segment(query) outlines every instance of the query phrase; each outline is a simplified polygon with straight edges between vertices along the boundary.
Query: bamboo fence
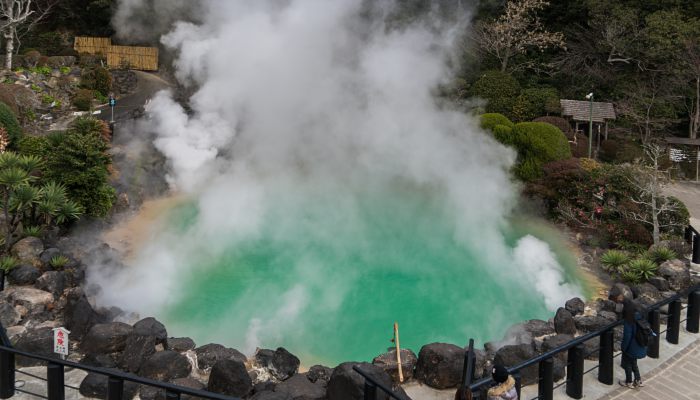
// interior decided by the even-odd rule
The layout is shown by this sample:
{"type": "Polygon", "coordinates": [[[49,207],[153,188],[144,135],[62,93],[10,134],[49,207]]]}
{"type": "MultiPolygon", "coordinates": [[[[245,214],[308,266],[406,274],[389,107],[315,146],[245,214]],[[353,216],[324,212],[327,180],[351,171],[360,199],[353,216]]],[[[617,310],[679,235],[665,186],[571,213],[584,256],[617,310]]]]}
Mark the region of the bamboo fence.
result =
{"type": "Polygon", "coordinates": [[[99,54],[107,55],[107,65],[112,68],[129,68],[138,70],[153,71],[158,71],[158,48],[154,47],[122,46],[112,45],[110,38],[82,37],[76,37],[74,49],[80,53],[99,54]]]}

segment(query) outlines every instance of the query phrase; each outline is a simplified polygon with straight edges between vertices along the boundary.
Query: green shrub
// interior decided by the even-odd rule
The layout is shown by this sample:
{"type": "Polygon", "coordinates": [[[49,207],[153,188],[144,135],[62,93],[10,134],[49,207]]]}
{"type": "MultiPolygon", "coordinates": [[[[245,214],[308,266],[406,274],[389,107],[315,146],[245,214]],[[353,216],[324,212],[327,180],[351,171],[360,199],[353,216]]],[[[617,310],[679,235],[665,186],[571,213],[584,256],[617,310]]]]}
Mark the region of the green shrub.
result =
{"type": "Polygon", "coordinates": [[[517,142],[514,136],[512,127],[504,125],[498,125],[494,126],[493,130],[494,136],[499,142],[507,146],[514,146],[517,142]]]}
{"type": "Polygon", "coordinates": [[[487,113],[500,113],[507,116],[511,114],[515,100],[520,92],[520,86],[516,79],[509,74],[498,71],[487,71],[475,82],[472,88],[472,95],[483,98],[488,101],[485,109],[487,113]]]}
{"type": "Polygon", "coordinates": [[[28,227],[23,227],[23,233],[25,237],[40,237],[42,232],[42,228],[39,226],[26,226],[28,227]]]}
{"type": "Polygon", "coordinates": [[[73,70],[71,68],[66,66],[61,66],[63,67],[59,67],[59,72],[60,70],[61,74],[66,75],[71,74],[69,73],[73,70]]]}
{"type": "Polygon", "coordinates": [[[50,76],[52,72],[52,70],[50,67],[46,66],[39,66],[35,68],[32,68],[31,71],[32,72],[43,75],[46,77],[50,76]]]}
{"type": "Polygon", "coordinates": [[[648,253],[648,257],[653,261],[658,264],[662,263],[669,260],[676,259],[677,255],[675,251],[666,247],[653,247],[648,253]]]}
{"type": "Polygon", "coordinates": [[[30,87],[30,89],[37,93],[42,91],[41,87],[35,84],[31,84],[30,87]]]}
{"type": "Polygon", "coordinates": [[[41,57],[41,55],[37,50],[31,49],[25,53],[24,56],[23,60],[24,62],[24,66],[28,68],[32,68],[36,67],[41,57]]]}
{"type": "Polygon", "coordinates": [[[689,225],[689,220],[690,214],[685,204],[677,198],[672,196],[667,196],[667,200],[669,204],[673,209],[672,211],[666,211],[660,214],[659,219],[660,224],[668,227],[665,233],[672,235],[683,236],[685,227],[689,225]]]}
{"type": "Polygon", "coordinates": [[[10,148],[15,148],[18,144],[22,137],[22,130],[17,119],[15,115],[12,111],[9,106],[4,103],[0,102],[0,126],[4,127],[7,130],[10,142],[10,148]]]}
{"type": "Polygon", "coordinates": [[[536,122],[523,122],[515,125],[513,132],[515,143],[519,158],[519,165],[516,166],[516,175],[521,179],[529,181],[542,176],[542,166],[547,163],[554,161],[571,158],[571,151],[566,136],[556,127],[548,123],[536,122]]]}
{"type": "Polygon", "coordinates": [[[47,94],[45,94],[41,96],[41,100],[43,104],[52,104],[55,100],[56,99],[52,96],[47,94]]]}
{"type": "Polygon", "coordinates": [[[559,95],[556,89],[550,88],[529,88],[522,91],[520,95],[515,100],[512,112],[513,118],[518,121],[529,121],[537,117],[546,115],[552,112],[556,112],[556,106],[559,102],[559,95]]]}
{"type": "Polygon", "coordinates": [[[74,106],[80,111],[88,111],[92,108],[93,91],[88,89],[80,89],[76,94],[72,101],[74,106]]]}
{"type": "Polygon", "coordinates": [[[481,128],[485,130],[489,130],[493,131],[495,126],[500,125],[506,126],[512,128],[515,126],[505,115],[497,113],[485,113],[480,116],[480,124],[481,128]]]}
{"type": "Polygon", "coordinates": [[[14,268],[19,264],[19,261],[15,258],[11,256],[4,256],[0,257],[0,269],[6,271],[4,272],[8,272],[14,268]]]}
{"type": "Polygon", "coordinates": [[[69,262],[69,259],[65,256],[61,255],[57,255],[53,257],[52,257],[49,263],[54,269],[61,269],[65,267],[69,262]]]}
{"type": "Polygon", "coordinates": [[[625,252],[617,250],[609,250],[602,255],[600,261],[604,268],[605,269],[610,272],[619,272],[630,260],[630,256],[625,252]]]}
{"type": "Polygon", "coordinates": [[[570,125],[569,121],[561,117],[551,116],[546,116],[542,117],[534,118],[533,122],[541,122],[548,123],[557,127],[566,135],[573,131],[570,125]]]}
{"type": "Polygon", "coordinates": [[[620,278],[626,282],[630,284],[638,284],[640,283],[642,279],[638,272],[637,272],[633,270],[625,270],[620,274],[620,278]]]}
{"type": "Polygon", "coordinates": [[[103,95],[108,95],[111,90],[112,80],[111,75],[108,70],[100,66],[95,66],[82,70],[80,87],[83,88],[97,91],[103,95]]]}
{"type": "Polygon", "coordinates": [[[628,270],[638,275],[641,280],[646,281],[650,278],[656,275],[658,269],[658,265],[653,261],[649,259],[645,258],[638,258],[631,261],[628,265],[628,270]]]}
{"type": "Polygon", "coordinates": [[[47,137],[43,136],[31,136],[27,135],[22,138],[17,146],[18,152],[22,155],[36,156],[43,159],[48,153],[49,149],[49,145],[47,137]]]}

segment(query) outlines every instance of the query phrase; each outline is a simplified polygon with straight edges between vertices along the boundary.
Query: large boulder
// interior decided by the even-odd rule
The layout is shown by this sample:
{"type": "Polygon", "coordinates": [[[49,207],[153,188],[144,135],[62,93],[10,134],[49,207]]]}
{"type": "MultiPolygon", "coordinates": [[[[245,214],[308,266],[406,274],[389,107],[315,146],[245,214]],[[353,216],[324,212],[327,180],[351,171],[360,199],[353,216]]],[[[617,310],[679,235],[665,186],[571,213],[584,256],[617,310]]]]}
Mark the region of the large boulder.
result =
{"type": "Polygon", "coordinates": [[[190,338],[184,337],[186,338],[168,338],[166,341],[165,348],[169,350],[180,352],[184,352],[195,349],[196,346],[194,341],[190,338]]]}
{"type": "Polygon", "coordinates": [[[670,285],[668,281],[664,278],[660,276],[654,276],[648,279],[649,283],[652,285],[661,292],[670,290],[670,285]]]}
{"type": "Polygon", "coordinates": [[[241,397],[246,397],[251,391],[253,387],[252,381],[243,362],[232,358],[227,358],[216,361],[212,367],[207,387],[209,391],[230,396],[241,397]]]}
{"type": "Polygon", "coordinates": [[[609,320],[601,316],[575,316],[574,319],[577,328],[580,332],[584,333],[588,333],[596,331],[602,328],[610,323],[609,320]]]}
{"type": "Polygon", "coordinates": [[[41,267],[40,255],[44,250],[43,242],[39,238],[33,237],[27,237],[20,240],[12,247],[11,252],[20,262],[32,265],[37,267],[41,267]]]}
{"type": "Polygon", "coordinates": [[[677,260],[670,260],[663,263],[659,266],[658,274],[667,280],[672,290],[679,291],[686,289],[690,284],[690,271],[688,266],[681,260],[675,259],[677,260]]]}
{"type": "Polygon", "coordinates": [[[320,365],[313,365],[306,374],[307,379],[314,383],[320,383],[324,386],[326,386],[334,370],[331,368],[320,365]]]}
{"type": "MultiPolygon", "coordinates": [[[[510,345],[504,346],[497,351],[494,358],[494,364],[499,364],[507,367],[511,367],[536,356],[535,350],[532,344],[520,344],[516,345],[510,345]]],[[[523,385],[528,385],[536,382],[539,374],[538,367],[539,366],[536,365],[520,370],[523,385]]]]}
{"type": "Polygon", "coordinates": [[[654,304],[662,300],[662,296],[659,290],[655,286],[650,283],[645,283],[633,286],[632,290],[635,296],[635,300],[640,304],[644,306],[649,306],[654,304]]]}
{"type": "Polygon", "coordinates": [[[426,384],[434,388],[440,389],[444,389],[456,387],[461,381],[464,359],[464,349],[452,344],[440,343],[431,343],[423,346],[419,352],[415,373],[416,378],[426,384]]]}
{"type": "Polygon", "coordinates": [[[572,335],[576,333],[576,327],[573,316],[571,312],[564,308],[559,308],[556,313],[554,319],[554,325],[556,333],[561,334],[565,334],[572,335]]]}
{"type": "Polygon", "coordinates": [[[123,351],[126,345],[126,340],[133,330],[132,326],[121,322],[109,322],[111,323],[98,324],[94,325],[85,336],[81,343],[83,351],[90,353],[94,353],[105,354],[123,351]]]}
{"type": "Polygon", "coordinates": [[[534,338],[553,334],[555,333],[555,329],[552,323],[541,320],[534,319],[513,325],[509,328],[502,343],[511,344],[531,343],[534,338]]]}
{"type": "Polygon", "coordinates": [[[165,350],[165,351],[157,352],[146,359],[141,366],[139,371],[140,375],[144,376],[151,379],[163,381],[169,381],[178,378],[183,378],[188,376],[192,370],[192,366],[186,356],[177,352],[165,350]]]}
{"type": "MultiPolygon", "coordinates": [[[[53,352],[53,329],[46,327],[48,328],[30,329],[23,334],[19,336],[17,340],[13,345],[16,349],[42,356],[59,359],[59,355],[53,352]]],[[[16,356],[16,362],[17,366],[22,367],[42,365],[46,365],[44,361],[20,356],[16,356]]]]}
{"type": "Polygon", "coordinates": [[[43,309],[44,306],[53,302],[54,298],[51,293],[30,287],[11,287],[5,290],[5,295],[8,302],[15,305],[21,305],[29,309],[35,308],[36,309],[43,309]]]}
{"type": "Polygon", "coordinates": [[[199,347],[194,350],[197,356],[197,367],[202,370],[210,368],[218,361],[223,360],[236,360],[244,363],[248,360],[243,354],[236,350],[231,348],[227,348],[219,344],[210,343],[206,345],[199,347]]]}
{"type": "MultiPolygon", "coordinates": [[[[397,356],[396,350],[392,349],[391,351],[378,356],[373,359],[372,364],[377,365],[390,375],[393,381],[397,383],[400,382],[399,378],[397,356]]],[[[408,349],[401,349],[401,362],[402,372],[404,380],[410,380],[413,376],[413,372],[416,366],[418,359],[414,352],[408,349]]]]}
{"type": "MultiPolygon", "coordinates": [[[[106,399],[108,391],[108,382],[109,378],[105,375],[94,373],[89,373],[80,384],[79,391],[84,397],[106,399]]],[[[124,384],[123,399],[133,399],[138,391],[139,386],[133,382],[125,381],[124,384]]]]}
{"type": "Polygon", "coordinates": [[[565,304],[565,309],[570,312],[573,316],[580,315],[584,314],[585,308],[585,304],[583,300],[577,297],[568,300],[565,304]]]}
{"type": "Polygon", "coordinates": [[[149,335],[141,335],[134,332],[127,337],[125,348],[121,356],[120,363],[120,367],[126,371],[137,373],[146,359],[150,358],[156,351],[156,340],[155,336],[149,335]]]}
{"type": "Polygon", "coordinates": [[[285,380],[296,374],[300,365],[300,361],[297,357],[290,353],[286,349],[279,347],[275,351],[268,349],[259,349],[255,355],[255,360],[258,365],[268,370],[271,375],[278,380],[285,380]]]}
{"type": "Polygon", "coordinates": [[[66,328],[71,331],[71,335],[80,341],[90,330],[94,325],[100,322],[100,316],[92,307],[81,289],[76,288],[68,291],[67,300],[64,310],[64,320],[66,328]]]}
{"type": "Polygon", "coordinates": [[[56,299],[60,296],[65,288],[65,284],[64,273],[57,271],[48,271],[41,275],[36,281],[34,286],[38,289],[52,293],[56,299]]]}
{"type": "MultiPolygon", "coordinates": [[[[357,366],[366,374],[376,381],[381,383],[394,390],[401,389],[393,385],[389,375],[380,368],[374,365],[367,363],[346,362],[339,365],[335,368],[328,384],[326,394],[328,400],[360,400],[364,399],[364,390],[365,378],[353,370],[353,366],[357,366]]],[[[381,391],[377,392],[377,400],[387,400],[390,398],[381,391]]]]}
{"type": "Polygon", "coordinates": [[[161,344],[165,345],[167,338],[167,332],[165,326],[154,318],[153,317],[149,317],[141,320],[137,322],[133,325],[134,329],[134,334],[144,336],[152,336],[156,339],[156,344],[161,344]]]}
{"type": "Polygon", "coordinates": [[[22,317],[20,313],[15,310],[15,308],[5,301],[0,301],[0,323],[4,327],[8,327],[16,325],[20,322],[22,317]]]}
{"type": "Polygon", "coordinates": [[[326,397],[326,388],[320,384],[312,383],[304,374],[298,374],[276,385],[275,392],[286,394],[292,400],[324,400],[326,397]]]}
{"type": "Polygon", "coordinates": [[[17,285],[33,285],[36,281],[41,275],[41,271],[32,265],[28,264],[22,264],[10,270],[9,274],[7,275],[7,279],[10,284],[17,285]]]}

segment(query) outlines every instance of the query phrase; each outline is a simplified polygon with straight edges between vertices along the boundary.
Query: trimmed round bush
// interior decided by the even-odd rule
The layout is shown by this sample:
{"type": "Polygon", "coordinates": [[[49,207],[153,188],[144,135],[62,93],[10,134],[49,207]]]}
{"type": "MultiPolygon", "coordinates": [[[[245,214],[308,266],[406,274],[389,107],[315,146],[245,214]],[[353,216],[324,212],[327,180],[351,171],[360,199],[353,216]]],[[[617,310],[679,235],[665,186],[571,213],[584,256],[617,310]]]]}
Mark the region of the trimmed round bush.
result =
{"type": "Polygon", "coordinates": [[[559,95],[556,89],[550,88],[529,88],[522,91],[520,95],[515,100],[512,112],[513,118],[518,121],[529,121],[536,117],[545,115],[553,112],[557,112],[556,106],[559,102],[559,95]]]}
{"type": "Polygon", "coordinates": [[[92,90],[86,89],[80,89],[77,93],[73,99],[73,105],[80,111],[89,111],[92,105],[93,94],[94,94],[92,90]]]}
{"type": "Polygon", "coordinates": [[[108,95],[111,90],[112,82],[112,78],[108,70],[100,66],[94,66],[83,70],[81,76],[81,88],[94,90],[105,96],[108,95]]]}
{"type": "Polygon", "coordinates": [[[480,116],[480,125],[482,129],[489,130],[493,131],[497,125],[502,125],[510,128],[514,128],[514,124],[504,115],[499,113],[485,113],[480,116]]]}
{"type": "Polygon", "coordinates": [[[554,161],[571,158],[571,152],[567,138],[558,128],[548,123],[536,122],[524,122],[516,124],[513,130],[513,135],[516,142],[515,146],[518,151],[519,159],[520,164],[515,168],[516,175],[521,179],[528,181],[538,178],[542,176],[542,166],[547,163],[554,161]]]}
{"type": "Polygon", "coordinates": [[[493,130],[494,136],[499,142],[505,145],[510,146],[515,146],[517,142],[513,132],[512,126],[500,125],[501,124],[494,126],[493,130]]]}
{"type": "Polygon", "coordinates": [[[561,130],[565,135],[573,131],[571,127],[569,122],[565,119],[561,117],[551,116],[545,116],[539,117],[534,119],[533,122],[542,122],[551,124],[555,126],[561,130]]]}
{"type": "Polygon", "coordinates": [[[19,142],[22,138],[22,130],[17,119],[15,115],[7,104],[0,102],[0,126],[4,127],[8,133],[10,144],[10,148],[13,148],[18,145],[19,142]]]}
{"type": "Polygon", "coordinates": [[[520,92],[520,86],[516,79],[509,74],[498,71],[486,71],[474,84],[472,90],[472,95],[480,97],[488,101],[485,109],[487,113],[500,113],[509,116],[512,111],[515,100],[520,92]]]}

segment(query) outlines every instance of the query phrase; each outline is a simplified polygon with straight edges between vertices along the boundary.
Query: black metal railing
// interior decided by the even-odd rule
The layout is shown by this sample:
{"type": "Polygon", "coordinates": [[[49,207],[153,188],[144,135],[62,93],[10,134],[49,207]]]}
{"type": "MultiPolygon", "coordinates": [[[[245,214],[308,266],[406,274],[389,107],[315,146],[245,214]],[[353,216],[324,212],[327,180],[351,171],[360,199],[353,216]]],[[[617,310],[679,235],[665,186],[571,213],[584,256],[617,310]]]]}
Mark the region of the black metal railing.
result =
{"type": "Polygon", "coordinates": [[[692,246],[692,252],[691,261],[696,264],[700,264],[700,233],[692,225],[688,225],[685,230],[685,238],[686,242],[692,246]]]}
{"type": "Polygon", "coordinates": [[[154,387],[163,391],[167,400],[179,400],[181,395],[194,396],[200,398],[214,400],[240,400],[240,399],[211,392],[189,388],[145,378],[115,370],[89,366],[69,361],[34,354],[13,348],[8,338],[4,328],[0,323],[0,399],[7,399],[13,397],[16,391],[39,398],[45,398],[49,400],[65,400],[65,389],[78,390],[80,389],[65,384],[64,375],[66,367],[102,375],[108,377],[107,388],[107,400],[122,400],[124,396],[124,382],[130,382],[146,386],[154,387]],[[47,363],[47,373],[45,378],[23,372],[15,368],[15,355],[42,361],[47,363]],[[46,381],[46,395],[30,392],[15,387],[15,373],[28,375],[37,379],[46,381]]]}
{"type": "Polygon", "coordinates": [[[383,392],[385,395],[379,398],[384,398],[388,397],[395,400],[412,400],[404,395],[394,392],[391,388],[376,380],[369,375],[356,365],[352,369],[364,378],[364,400],[376,400],[378,397],[378,393],[383,392]]]}

